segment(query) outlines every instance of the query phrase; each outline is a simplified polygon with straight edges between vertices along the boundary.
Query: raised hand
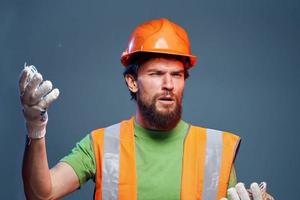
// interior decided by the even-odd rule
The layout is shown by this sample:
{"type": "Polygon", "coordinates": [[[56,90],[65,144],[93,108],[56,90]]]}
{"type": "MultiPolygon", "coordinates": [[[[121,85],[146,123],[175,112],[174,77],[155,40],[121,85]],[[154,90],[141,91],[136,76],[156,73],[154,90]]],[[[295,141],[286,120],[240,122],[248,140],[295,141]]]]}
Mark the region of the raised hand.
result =
{"type": "Polygon", "coordinates": [[[42,76],[36,69],[33,65],[29,66],[26,66],[26,62],[23,70],[22,70],[19,81],[19,85],[20,97],[23,108],[23,113],[26,121],[26,125],[28,133],[28,137],[32,139],[36,139],[44,137],[46,133],[46,128],[48,117],[47,110],[51,103],[58,98],[59,94],[58,88],[52,89],[52,84],[49,80],[44,81],[42,76]]]}

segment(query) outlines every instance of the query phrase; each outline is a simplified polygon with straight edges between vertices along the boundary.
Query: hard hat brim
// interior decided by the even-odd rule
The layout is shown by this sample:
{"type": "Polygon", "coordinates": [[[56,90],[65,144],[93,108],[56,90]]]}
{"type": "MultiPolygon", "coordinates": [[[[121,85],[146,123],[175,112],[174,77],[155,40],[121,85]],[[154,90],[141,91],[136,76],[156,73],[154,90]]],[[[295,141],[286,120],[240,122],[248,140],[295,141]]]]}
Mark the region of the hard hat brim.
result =
{"type": "Polygon", "coordinates": [[[123,53],[121,57],[121,63],[122,63],[124,67],[128,67],[128,65],[130,65],[134,56],[135,55],[139,53],[156,53],[160,54],[175,55],[186,57],[189,59],[189,63],[185,66],[189,69],[195,66],[197,59],[197,57],[193,55],[189,54],[183,54],[175,51],[171,52],[170,49],[166,50],[162,49],[158,49],[154,51],[135,51],[130,53],[124,52],[123,53]]]}

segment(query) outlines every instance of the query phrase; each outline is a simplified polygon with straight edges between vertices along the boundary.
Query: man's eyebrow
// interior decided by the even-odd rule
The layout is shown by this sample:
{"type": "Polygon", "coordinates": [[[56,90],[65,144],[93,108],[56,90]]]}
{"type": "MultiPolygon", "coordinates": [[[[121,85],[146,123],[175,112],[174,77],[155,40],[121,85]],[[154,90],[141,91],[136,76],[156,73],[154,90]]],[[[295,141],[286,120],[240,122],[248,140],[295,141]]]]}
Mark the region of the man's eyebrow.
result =
{"type": "Polygon", "coordinates": [[[145,71],[149,72],[163,72],[164,70],[153,68],[151,68],[145,71]]]}
{"type": "MultiPolygon", "coordinates": [[[[148,69],[147,72],[164,72],[168,70],[165,70],[153,68],[152,69],[148,69]]],[[[182,69],[178,70],[171,71],[171,73],[184,73],[184,70],[182,69]]]]}
{"type": "Polygon", "coordinates": [[[173,73],[184,73],[184,70],[182,69],[178,70],[177,70],[170,72],[173,73]]]}

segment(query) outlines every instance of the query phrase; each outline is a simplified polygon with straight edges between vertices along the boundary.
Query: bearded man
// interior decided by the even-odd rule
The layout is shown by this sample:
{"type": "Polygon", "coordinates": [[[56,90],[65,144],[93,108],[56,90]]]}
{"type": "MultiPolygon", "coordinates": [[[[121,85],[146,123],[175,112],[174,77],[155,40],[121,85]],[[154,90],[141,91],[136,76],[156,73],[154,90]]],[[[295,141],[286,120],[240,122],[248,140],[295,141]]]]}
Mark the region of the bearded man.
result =
{"type": "Polygon", "coordinates": [[[189,75],[188,70],[196,64],[196,57],[191,53],[188,35],[182,27],[166,19],[159,19],[141,24],[134,30],[130,38],[128,47],[121,56],[121,62],[125,66],[124,77],[132,98],[136,103],[136,115],[129,119],[105,128],[96,129],[82,139],[74,148],[70,154],[66,156],[53,168],[49,169],[47,159],[45,141],[46,126],[48,117],[47,112],[48,107],[59,95],[58,89],[52,89],[51,81],[43,81],[42,75],[32,66],[25,66],[20,78],[20,87],[21,99],[28,132],[28,141],[25,149],[23,165],[23,178],[26,197],[30,199],[58,199],[78,189],[89,179],[93,179],[95,183],[94,199],[112,200],[117,199],[127,200],[168,199],[188,199],[219,200],[226,197],[228,187],[228,194],[233,200],[248,199],[260,200],[265,199],[265,182],[259,185],[255,182],[251,186],[251,190],[247,191],[242,183],[237,184],[235,172],[233,165],[240,140],[239,136],[227,132],[210,129],[192,125],[181,119],[182,109],[182,104],[185,82],[189,75]]]}

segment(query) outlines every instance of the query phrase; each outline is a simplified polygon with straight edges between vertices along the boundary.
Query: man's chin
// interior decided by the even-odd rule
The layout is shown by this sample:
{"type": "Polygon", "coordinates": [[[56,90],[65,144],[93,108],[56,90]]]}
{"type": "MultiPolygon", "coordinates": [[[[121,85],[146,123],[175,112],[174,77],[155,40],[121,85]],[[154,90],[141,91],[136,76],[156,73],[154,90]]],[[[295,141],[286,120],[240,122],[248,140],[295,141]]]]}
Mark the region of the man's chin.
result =
{"type": "Polygon", "coordinates": [[[137,102],[142,115],[145,120],[151,127],[160,130],[169,130],[175,127],[180,120],[181,116],[181,105],[176,102],[178,101],[174,101],[174,103],[165,103],[165,104],[156,100],[157,101],[153,101],[153,103],[148,105],[144,102],[140,100],[137,101],[137,102]]]}
{"type": "Polygon", "coordinates": [[[157,103],[155,109],[156,107],[156,111],[162,113],[170,113],[174,112],[176,108],[176,104],[174,104],[176,103],[172,104],[167,105],[169,104],[163,104],[157,103]]]}
{"type": "Polygon", "coordinates": [[[174,107],[169,107],[165,108],[158,108],[157,107],[156,112],[162,115],[169,115],[173,113],[174,113],[176,108],[174,107]]]}

